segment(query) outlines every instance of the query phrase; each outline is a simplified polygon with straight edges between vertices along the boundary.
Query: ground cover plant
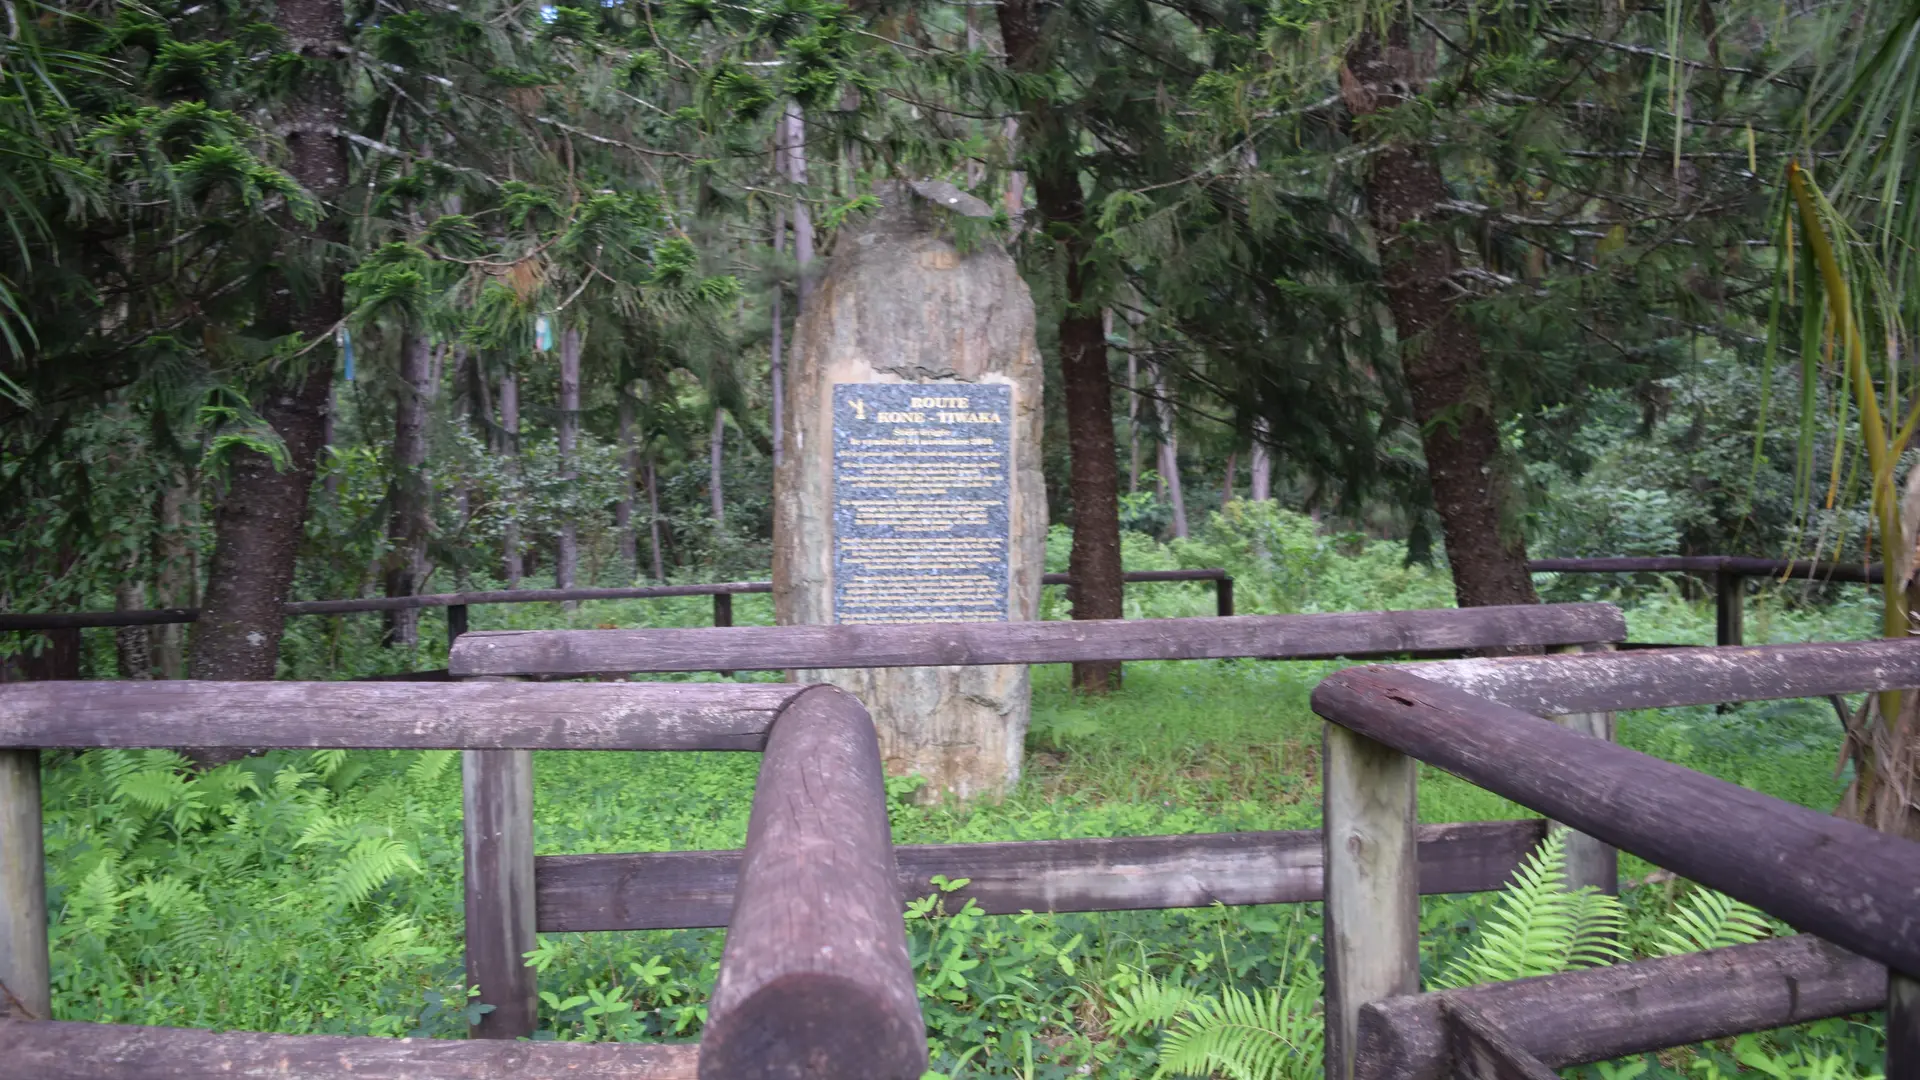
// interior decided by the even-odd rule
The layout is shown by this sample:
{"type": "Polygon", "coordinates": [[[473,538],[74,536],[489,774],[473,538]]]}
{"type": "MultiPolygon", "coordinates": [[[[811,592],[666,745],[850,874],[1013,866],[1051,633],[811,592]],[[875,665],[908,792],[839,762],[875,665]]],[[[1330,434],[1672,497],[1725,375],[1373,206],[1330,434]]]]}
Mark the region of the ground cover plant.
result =
{"type": "MultiPolygon", "coordinates": [[[[46,808],[57,1016],[68,1019],[282,1031],[458,1036],[483,1003],[462,982],[459,759],[450,752],[277,752],[196,775],[167,750],[48,754],[46,808]]],[[[913,905],[908,926],[938,1072],[947,1076],[1318,1076],[1319,914],[1314,905],[1075,915],[985,916],[938,893],[913,905]],[[1233,1043],[1221,1031],[1267,1032],[1233,1043]]],[[[1319,819],[1318,724],[1306,705],[1313,684],[1337,662],[1207,661],[1129,664],[1124,691],[1101,699],[1074,694],[1064,667],[1038,667],[1026,778],[1004,802],[923,806],[906,778],[889,782],[896,842],[928,843],[1316,827],[1319,819]]],[[[758,760],[753,754],[536,754],[536,842],[541,853],[723,848],[742,844],[758,760]]],[[[1303,517],[1262,509],[1215,525],[1184,545],[1129,538],[1130,568],[1226,565],[1238,575],[1243,612],[1434,606],[1448,595],[1444,572],[1405,565],[1401,546],[1321,534],[1303,517]]],[[[530,960],[541,972],[543,1039],[696,1039],[724,937],[719,930],[545,935],[530,960]]],[[[1804,805],[1831,808],[1846,781],[1833,773],[1840,728],[1824,701],[1624,713],[1622,743],[1804,805]]],[[[1730,1075],[1742,1069],[1780,1076],[1869,1077],[1881,1056],[1873,1020],[1860,1017],[1586,1069],[1594,1077],[1730,1075]]],[[[1538,875],[1504,897],[1432,897],[1423,902],[1423,972],[1432,986],[1501,969],[1500,927],[1526,924],[1546,893],[1538,875]]],[[[1627,856],[1618,918],[1626,952],[1646,956],[1743,921],[1702,892],[1627,856]]],[[[702,597],[685,600],[475,608],[478,626],[701,625],[710,613],[702,597]]],[[[1846,639],[1872,633],[1872,598],[1810,605],[1783,591],[1758,597],[1748,623],[1754,640],[1846,639]]],[[[1671,587],[1628,592],[1604,580],[1577,587],[1624,600],[1635,640],[1710,641],[1712,610],[1671,587]]],[[[299,675],[345,674],[328,657],[426,665],[443,658],[429,642],[401,660],[309,619],[289,663],[299,675]]],[[[1420,818],[1432,822],[1528,816],[1521,808],[1430,768],[1421,771],[1420,818]]],[[[1129,616],[1202,615],[1212,610],[1205,585],[1138,587],[1129,616]]],[[[740,622],[771,621],[764,597],[740,598],[740,622]]]]}

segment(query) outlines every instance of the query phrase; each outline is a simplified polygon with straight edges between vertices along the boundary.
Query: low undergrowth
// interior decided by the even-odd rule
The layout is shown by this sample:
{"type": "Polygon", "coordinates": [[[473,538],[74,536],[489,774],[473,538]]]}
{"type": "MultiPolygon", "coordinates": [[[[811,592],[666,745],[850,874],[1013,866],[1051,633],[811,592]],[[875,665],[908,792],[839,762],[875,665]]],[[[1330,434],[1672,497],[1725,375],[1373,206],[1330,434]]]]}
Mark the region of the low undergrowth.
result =
{"type": "MultiPolygon", "coordinates": [[[[168,751],[46,754],[46,821],[57,1015],[64,1019],[277,1031],[455,1036],[485,1007],[464,985],[461,955],[460,793],[457,756],[434,752],[276,752],[196,775],[168,751]]],[[[918,903],[907,922],[938,1073],[950,1077],[1137,1077],[1153,1075],[1318,1076],[1319,913],[1314,905],[1079,915],[984,916],[940,894],[918,903]],[[1265,1072],[1187,1053],[1219,1025],[1272,1029],[1291,1050],[1265,1072]]],[[[1319,724],[1306,705],[1312,686],[1336,663],[1209,661],[1128,665],[1125,690],[1099,701],[1072,695],[1064,668],[1037,667],[1026,777],[1004,801],[966,806],[917,804],[909,780],[890,785],[896,841],[926,843],[1316,827],[1319,820],[1319,724]]],[[[725,848],[742,843],[758,759],[746,754],[581,753],[536,754],[536,843],[541,853],[725,848]]],[[[545,935],[533,957],[542,991],[542,1039],[696,1039],[724,937],[718,930],[545,935]]],[[[1237,574],[1242,612],[1427,606],[1445,601],[1445,575],[1404,565],[1395,546],[1318,536],[1289,518],[1256,518],[1173,548],[1129,539],[1133,568],[1224,565],[1237,574]]],[[[1629,746],[1808,806],[1831,807],[1844,780],[1833,773],[1840,728],[1826,702],[1664,710],[1622,715],[1619,738],[1629,746]]],[[[1879,1029],[1861,1017],[1575,1070],[1601,1080],[1682,1076],[1872,1077],[1880,1061],[1879,1029]]],[[[1473,967],[1500,925],[1495,897],[1429,897],[1422,905],[1423,967],[1430,986],[1473,967]]],[[[418,651],[382,650],[309,619],[288,649],[287,675],[313,677],[444,665],[432,619],[418,651]]],[[[474,608],[474,627],[704,624],[711,608],[695,600],[474,608]]],[[[1815,607],[1783,592],[1757,597],[1747,618],[1753,641],[1867,637],[1872,610],[1843,601],[1815,607]]],[[[1702,894],[1629,857],[1622,906],[1623,942],[1645,956],[1702,894]]],[[[1624,593],[1593,591],[1627,600],[1635,640],[1709,642],[1712,610],[1670,588],[1624,593]]],[[[1524,810],[1442,773],[1422,769],[1419,816],[1430,822],[1521,817],[1524,810]]],[[[1210,613],[1210,588],[1169,584],[1130,591],[1133,617],[1210,613]]],[[[739,622],[771,621],[764,597],[739,598],[739,622]]]]}

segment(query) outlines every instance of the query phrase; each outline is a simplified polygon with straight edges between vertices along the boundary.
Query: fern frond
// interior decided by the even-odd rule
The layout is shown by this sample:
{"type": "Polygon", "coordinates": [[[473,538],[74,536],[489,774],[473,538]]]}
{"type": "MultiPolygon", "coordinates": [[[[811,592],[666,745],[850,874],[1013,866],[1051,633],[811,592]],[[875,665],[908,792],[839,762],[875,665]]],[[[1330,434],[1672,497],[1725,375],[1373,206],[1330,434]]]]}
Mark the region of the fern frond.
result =
{"type": "Polygon", "coordinates": [[[1772,935],[1772,928],[1759,910],[1716,891],[1697,887],[1686,902],[1675,910],[1655,949],[1661,955],[1679,955],[1757,941],[1772,935]]]}
{"type": "Polygon", "coordinates": [[[420,752],[409,766],[406,774],[409,787],[417,793],[434,784],[438,779],[455,760],[459,752],[454,750],[427,750],[420,752]]]}
{"type": "Polygon", "coordinates": [[[1236,1080],[1277,1080],[1318,1075],[1324,1037],[1323,1026],[1311,1002],[1302,1002],[1295,987],[1271,989],[1251,995],[1229,986],[1220,998],[1196,997],[1191,1008],[1177,1017],[1162,1043],[1159,1075],[1211,1076],[1221,1072],[1236,1080]]]}
{"type": "Polygon", "coordinates": [[[1120,992],[1110,1001],[1108,1027],[1113,1033],[1124,1035],[1171,1023],[1177,1018],[1191,1010],[1202,996],[1188,987],[1148,977],[1139,984],[1120,992]]]}
{"type": "Polygon", "coordinates": [[[329,899],[342,906],[353,907],[365,902],[377,890],[405,870],[418,874],[421,870],[402,843],[390,837],[371,836],[362,838],[345,854],[327,879],[325,890],[329,899]]]}
{"type": "Polygon", "coordinates": [[[1436,985],[1443,989],[1511,980],[1610,963],[1625,957],[1616,943],[1625,928],[1625,917],[1617,899],[1589,887],[1568,891],[1565,876],[1567,831],[1556,830],[1522,863],[1483,924],[1481,938],[1449,966],[1436,985]]]}

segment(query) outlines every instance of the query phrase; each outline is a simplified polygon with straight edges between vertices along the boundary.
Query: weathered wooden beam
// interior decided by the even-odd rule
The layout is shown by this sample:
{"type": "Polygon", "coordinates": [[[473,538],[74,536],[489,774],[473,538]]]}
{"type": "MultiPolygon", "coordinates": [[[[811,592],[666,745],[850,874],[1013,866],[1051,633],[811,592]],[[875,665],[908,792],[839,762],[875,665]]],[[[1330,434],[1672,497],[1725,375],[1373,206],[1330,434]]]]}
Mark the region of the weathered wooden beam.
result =
{"type": "Polygon", "coordinates": [[[1447,1022],[1447,1041],[1452,1066],[1451,1075],[1459,1080],[1557,1080],[1557,1076],[1537,1059],[1519,1047],[1508,1034],[1471,1005],[1458,999],[1450,999],[1442,1003],[1441,1013],[1447,1022]]]}
{"type": "Polygon", "coordinates": [[[1415,816],[1417,775],[1414,761],[1391,747],[1331,722],[1323,727],[1323,798],[1326,1075],[1329,1080],[1349,1080],[1354,1069],[1358,1009],[1367,1002],[1417,992],[1419,984],[1419,935],[1415,816]]]}
{"type": "Polygon", "coordinates": [[[1680,557],[1630,557],[1543,559],[1529,560],[1528,567],[1531,572],[1591,573],[1677,572],[1699,574],[1733,573],[1745,576],[1794,578],[1880,584],[1882,571],[1879,564],[1868,565],[1800,560],[1783,560],[1722,556],[1684,556],[1680,557]]]}
{"type": "Polygon", "coordinates": [[[535,1042],[511,1043],[318,1035],[291,1035],[67,1022],[8,1022],[0,1034],[6,1052],[0,1060],[0,1075],[35,1080],[205,1080],[215,1077],[237,1080],[525,1080],[696,1080],[698,1048],[690,1044],[535,1042]]]}
{"type": "MultiPolygon", "coordinates": [[[[1316,713],[1334,722],[1774,915],[1794,926],[1910,974],[1920,973],[1920,844],[1771,797],[1625,748],[1567,730],[1517,710],[1395,669],[1349,668],[1321,682],[1311,697],[1316,713]]],[[[1566,656],[1553,661],[1572,666],[1595,658],[1566,656]]]]}
{"type": "Polygon", "coordinates": [[[529,1038],[537,1028],[537,979],[523,955],[536,947],[532,754],[524,750],[470,750],[463,752],[463,825],[466,982],[480,991],[475,1003],[494,1006],[470,1026],[470,1037],[484,1039],[529,1038]]]}
{"type": "Polygon", "coordinates": [[[0,747],[289,747],[510,749],[759,750],[774,715],[800,688],[778,684],[611,683],[530,685],[511,682],[432,684],[337,682],[217,682],[161,680],[0,684],[0,747]]]}
{"type": "MultiPolygon", "coordinates": [[[[902,903],[935,893],[931,877],[968,878],[969,884],[945,896],[951,912],[971,899],[986,913],[1106,911],[1311,902],[1321,901],[1323,853],[1319,830],[936,845],[896,845],[897,884],[902,903]]],[[[738,850],[542,856],[536,859],[537,925],[541,933],[723,927],[733,906],[741,854],[738,850]]],[[[1544,820],[1422,825],[1418,831],[1418,881],[1423,894],[1494,891],[1504,887],[1518,863],[1544,837],[1544,820]]]]}
{"type": "Polygon", "coordinates": [[[832,687],[812,687],[783,709],[769,735],[750,815],[739,883],[702,1042],[701,1080],[815,1077],[854,1080],[918,1080],[928,1065],[927,1042],[901,916],[878,741],[869,715],[856,699],[832,687]]]}
{"type": "Polygon", "coordinates": [[[0,631],[35,631],[115,626],[160,625],[196,622],[199,616],[197,607],[126,611],[0,613],[0,631]]]}
{"type": "Polygon", "coordinates": [[[1393,668],[1537,715],[1626,710],[1779,698],[1824,697],[1832,694],[1920,687],[1920,638],[1725,648],[1686,648],[1587,653],[1575,656],[1480,658],[1397,665],[1393,668]]]}
{"type": "Polygon", "coordinates": [[[1307,658],[1509,646],[1545,646],[1621,640],[1626,626],[1618,609],[1604,603],[1328,614],[1128,620],[918,624],[877,626],[823,625],[704,629],[472,632],[454,647],[449,668],[457,675],[506,674],[566,674],[627,671],[767,670],[1008,664],[1247,657],[1307,658]]]}
{"type": "Polygon", "coordinates": [[[0,750],[0,1016],[44,1021],[50,1019],[50,974],[42,823],[40,757],[39,750],[0,750]]]}
{"type": "Polygon", "coordinates": [[[1356,1080],[1447,1080],[1454,1074],[1449,1064],[1447,1003],[1465,1004],[1509,1036],[1521,1050],[1557,1068],[1880,1008],[1887,995],[1887,969],[1816,938],[1799,936],[1706,952],[1373,1002],[1361,1009],[1356,1080]]]}

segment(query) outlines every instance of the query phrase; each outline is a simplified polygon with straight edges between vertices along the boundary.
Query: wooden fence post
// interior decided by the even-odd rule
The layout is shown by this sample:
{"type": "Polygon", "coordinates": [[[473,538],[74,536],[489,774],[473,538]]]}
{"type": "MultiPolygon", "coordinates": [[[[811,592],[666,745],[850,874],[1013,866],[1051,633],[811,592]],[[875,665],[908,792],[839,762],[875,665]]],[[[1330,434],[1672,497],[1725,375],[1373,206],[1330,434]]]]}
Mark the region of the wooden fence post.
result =
{"type": "Polygon", "coordinates": [[[468,983],[479,988],[478,1001],[495,1007],[470,1027],[470,1038],[511,1039],[532,1036],[537,1024],[537,976],[523,956],[535,948],[535,906],[532,759],[530,750],[465,750],[462,756],[463,782],[466,975],[468,983]]]}
{"type": "Polygon", "coordinates": [[[1323,798],[1326,1073],[1328,1080],[1348,1080],[1352,1076],[1359,1009],[1367,1002],[1419,991],[1419,915],[1416,849],[1416,767],[1413,760],[1377,742],[1334,723],[1326,723],[1323,736],[1323,798]]]}
{"type": "Polygon", "coordinates": [[[45,876],[41,810],[40,751],[36,749],[0,750],[0,985],[0,1016],[23,1014],[26,1019],[44,1020],[51,1019],[45,876]]]}
{"type": "Polygon", "coordinates": [[[1216,580],[1216,615],[1220,617],[1232,617],[1235,613],[1234,581],[1232,577],[1224,575],[1216,580]]]}
{"type": "MultiPolygon", "coordinates": [[[[1568,837],[1566,866],[1567,886],[1571,888],[1590,886],[1610,895],[1618,895],[1618,855],[1616,849],[1593,837],[1575,832],[1568,837]]],[[[1563,727],[1610,742],[1615,740],[1615,715],[1611,712],[1585,712],[1549,717],[1563,727]]],[[[1612,644],[1601,643],[1592,645],[1555,647],[1552,652],[1571,653],[1612,651],[1612,644]]]]}

